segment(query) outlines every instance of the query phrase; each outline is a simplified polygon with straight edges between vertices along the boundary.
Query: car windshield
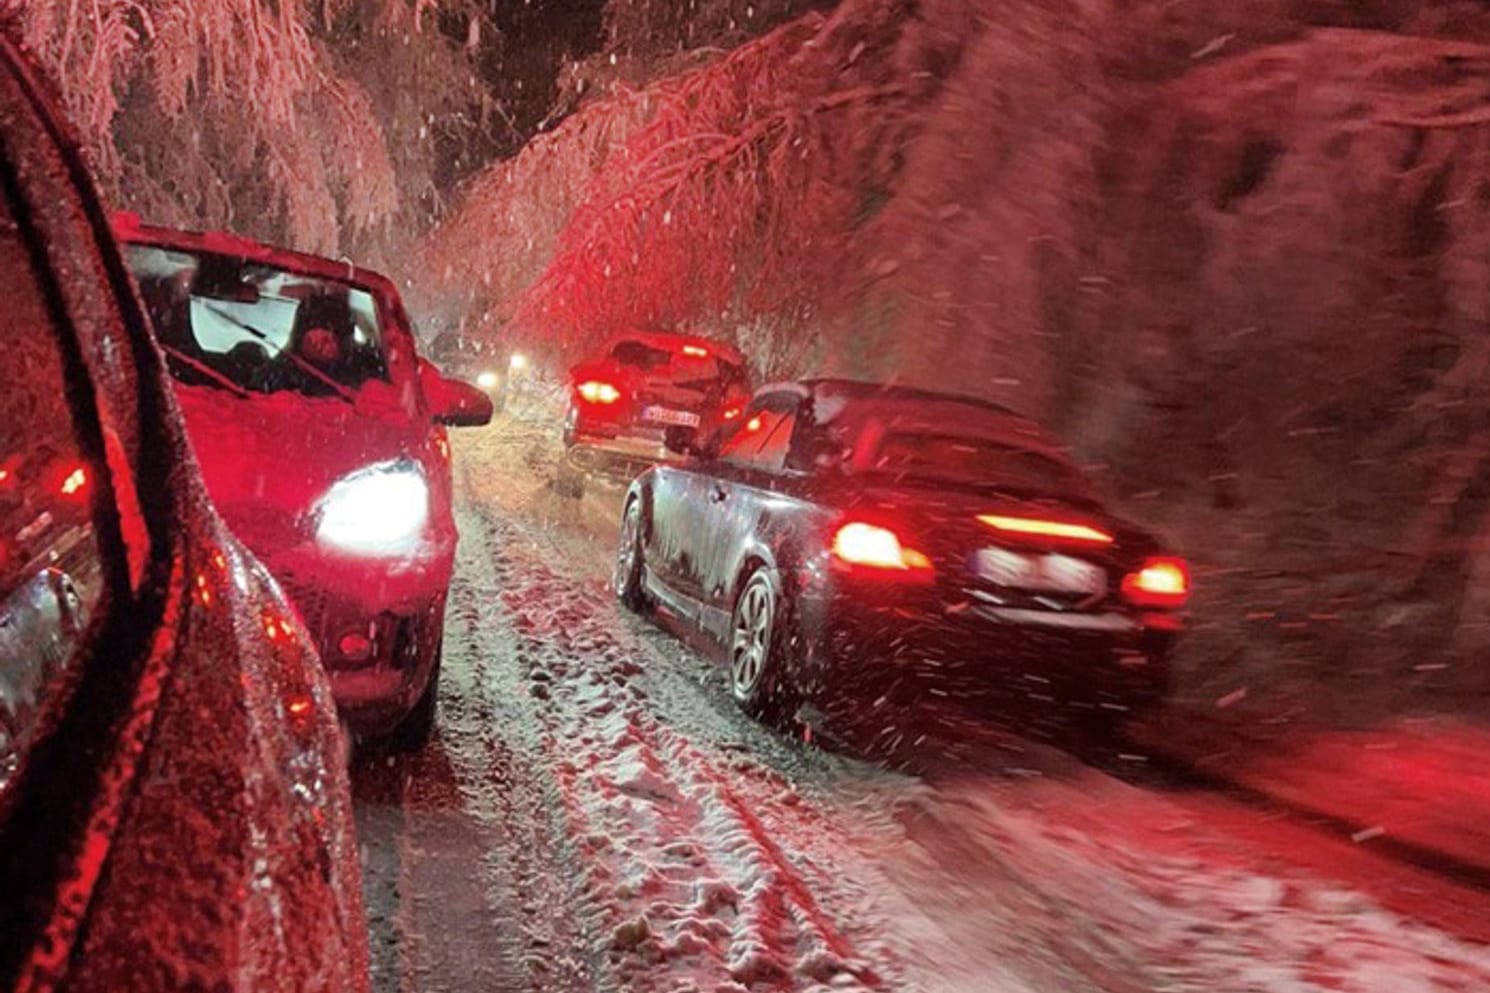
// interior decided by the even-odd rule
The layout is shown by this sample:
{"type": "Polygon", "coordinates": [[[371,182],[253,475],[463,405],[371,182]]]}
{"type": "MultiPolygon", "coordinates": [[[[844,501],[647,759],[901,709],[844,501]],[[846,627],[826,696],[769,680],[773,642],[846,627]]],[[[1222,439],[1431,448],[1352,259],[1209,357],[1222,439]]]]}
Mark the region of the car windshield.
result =
{"type": "Polygon", "coordinates": [[[146,245],[127,246],[126,258],[138,282],[173,375],[181,382],[255,393],[290,391],[312,396],[343,395],[371,380],[388,380],[383,331],[374,294],[353,284],[294,272],[268,264],[220,254],[146,245]]]}
{"type": "Polygon", "coordinates": [[[897,478],[940,482],[963,486],[1002,488],[1020,492],[1086,496],[1088,484],[1075,467],[1039,452],[991,439],[945,434],[898,432],[885,435],[868,461],[867,471],[891,475],[897,478]]]}

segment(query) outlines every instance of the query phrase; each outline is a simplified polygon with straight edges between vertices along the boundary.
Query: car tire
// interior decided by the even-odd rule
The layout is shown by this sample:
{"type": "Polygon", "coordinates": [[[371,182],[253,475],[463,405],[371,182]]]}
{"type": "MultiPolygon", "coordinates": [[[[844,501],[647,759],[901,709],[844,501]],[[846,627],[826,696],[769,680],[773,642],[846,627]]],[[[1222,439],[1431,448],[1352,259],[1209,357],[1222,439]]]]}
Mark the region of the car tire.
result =
{"type": "Polygon", "coordinates": [[[584,495],[586,484],[585,476],[578,468],[574,466],[566,453],[558,465],[553,485],[555,492],[561,496],[574,499],[581,499],[584,495]]]}
{"type": "Polygon", "coordinates": [[[441,648],[437,646],[435,659],[425,688],[415,705],[387,737],[386,742],[391,749],[398,752],[411,752],[419,750],[430,738],[436,722],[436,717],[441,657],[441,648]]]}
{"type": "Polygon", "coordinates": [[[764,723],[777,724],[791,713],[794,694],[785,670],[785,630],[782,589],[779,578],[773,569],[763,565],[754,571],[743,585],[732,612],[728,645],[729,681],[732,698],[742,710],[764,723]]]}
{"type": "Polygon", "coordinates": [[[624,606],[637,613],[645,613],[652,607],[643,582],[644,558],[641,499],[635,497],[628,501],[623,517],[612,583],[617,597],[624,606]]]}

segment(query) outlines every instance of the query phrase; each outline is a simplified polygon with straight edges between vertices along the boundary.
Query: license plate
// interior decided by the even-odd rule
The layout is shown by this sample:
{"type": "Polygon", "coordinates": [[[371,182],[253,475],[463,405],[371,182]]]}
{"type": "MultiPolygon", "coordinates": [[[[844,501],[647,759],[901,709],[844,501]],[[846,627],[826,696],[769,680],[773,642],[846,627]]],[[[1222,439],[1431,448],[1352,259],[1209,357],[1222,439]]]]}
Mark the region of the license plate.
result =
{"type": "Polygon", "coordinates": [[[1059,554],[1026,554],[999,548],[988,548],[976,553],[975,568],[980,577],[1001,586],[1032,591],[1095,595],[1105,592],[1107,583],[1105,571],[1099,566],[1081,559],[1059,554]]]}
{"type": "Polygon", "coordinates": [[[698,427],[701,422],[699,414],[653,406],[644,408],[642,419],[664,424],[691,427],[698,427]]]}

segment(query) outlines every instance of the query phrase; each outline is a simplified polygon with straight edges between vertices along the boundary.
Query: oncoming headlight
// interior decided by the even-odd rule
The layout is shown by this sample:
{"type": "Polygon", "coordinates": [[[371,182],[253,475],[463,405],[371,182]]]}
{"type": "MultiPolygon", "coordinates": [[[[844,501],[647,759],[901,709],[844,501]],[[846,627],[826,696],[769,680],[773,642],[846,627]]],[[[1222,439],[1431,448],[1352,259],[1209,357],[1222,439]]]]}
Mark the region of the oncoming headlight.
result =
{"type": "Polygon", "coordinates": [[[320,544],[356,554],[371,555],[403,555],[417,546],[429,515],[429,489],[421,471],[410,461],[381,463],[344,477],[331,486],[320,504],[316,538],[320,544]]]}
{"type": "Polygon", "coordinates": [[[476,378],[476,383],[480,388],[489,390],[497,387],[500,382],[500,378],[497,373],[490,371],[482,371],[476,378]]]}

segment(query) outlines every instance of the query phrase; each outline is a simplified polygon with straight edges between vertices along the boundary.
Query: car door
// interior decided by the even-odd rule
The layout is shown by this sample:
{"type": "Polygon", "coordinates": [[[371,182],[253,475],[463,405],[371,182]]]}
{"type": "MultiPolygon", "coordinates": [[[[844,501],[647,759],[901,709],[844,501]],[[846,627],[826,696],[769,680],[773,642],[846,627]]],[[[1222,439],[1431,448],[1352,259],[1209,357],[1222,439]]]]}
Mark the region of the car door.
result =
{"type": "Polygon", "coordinates": [[[31,67],[0,31],[0,296],[8,310],[0,331],[7,375],[0,387],[0,665],[6,729],[0,801],[0,989],[97,991],[289,989],[365,990],[367,957],[344,759],[330,695],[306,636],[262,568],[243,552],[211,510],[170,397],[166,374],[90,181],[31,67]]]}
{"type": "Polygon", "coordinates": [[[713,616],[715,623],[732,608],[733,589],[740,565],[750,547],[759,544],[759,528],[768,504],[778,492],[787,469],[787,459],[794,434],[800,400],[796,393],[776,392],[758,397],[742,416],[740,428],[725,442],[707,474],[696,474],[690,491],[691,531],[695,536],[691,593],[713,616]]]}

